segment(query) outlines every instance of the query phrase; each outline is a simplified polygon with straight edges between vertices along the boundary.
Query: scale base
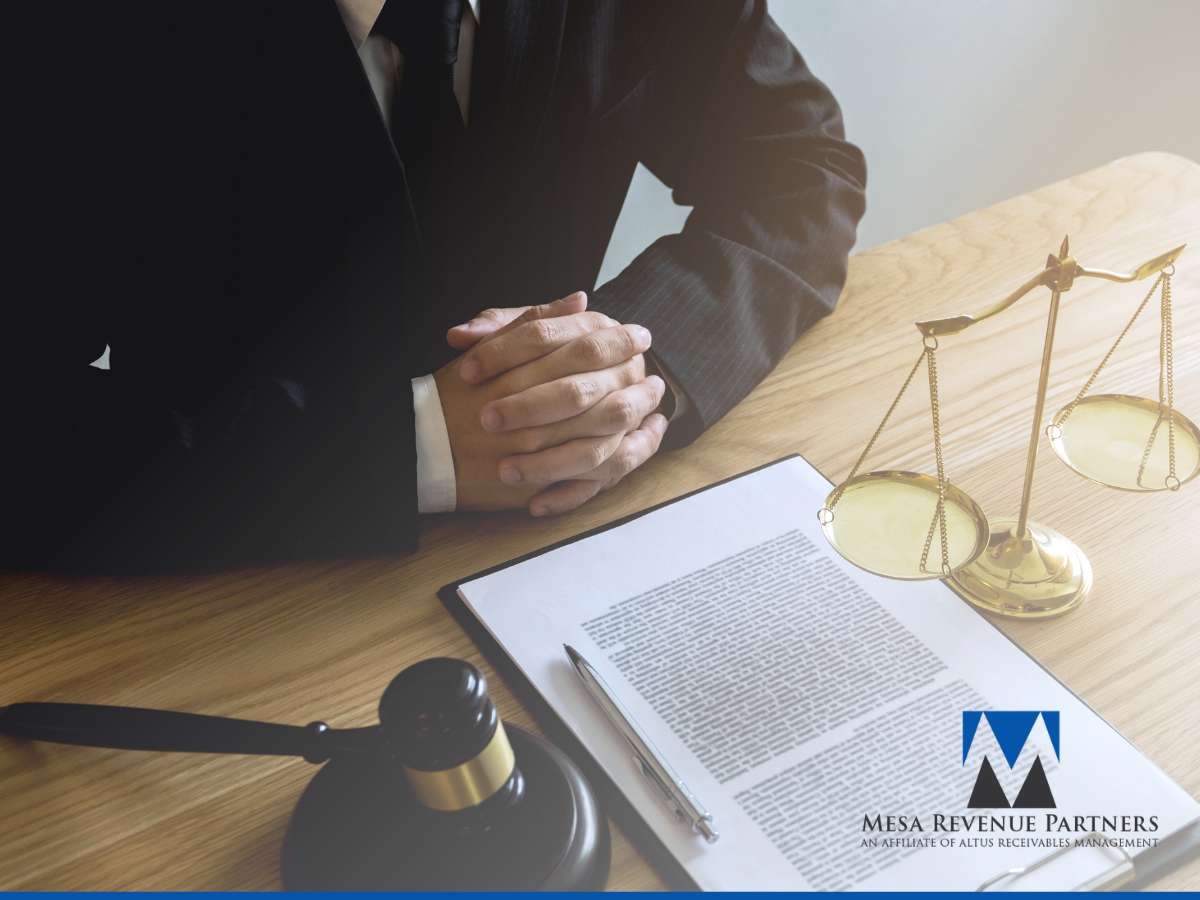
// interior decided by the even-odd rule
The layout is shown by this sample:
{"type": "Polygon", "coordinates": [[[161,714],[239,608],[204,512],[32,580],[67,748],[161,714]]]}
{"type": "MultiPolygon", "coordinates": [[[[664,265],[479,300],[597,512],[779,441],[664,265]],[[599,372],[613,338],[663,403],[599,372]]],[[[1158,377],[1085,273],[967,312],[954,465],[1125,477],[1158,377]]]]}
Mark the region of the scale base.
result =
{"type": "Polygon", "coordinates": [[[1023,536],[1016,536],[1016,519],[1003,519],[991,523],[989,541],[982,554],[972,563],[956,572],[945,581],[952,589],[971,604],[989,613],[1020,619],[1038,619],[1059,616],[1080,606],[1090,593],[1093,581],[1092,566],[1079,546],[1054,530],[1030,521],[1023,536]]]}

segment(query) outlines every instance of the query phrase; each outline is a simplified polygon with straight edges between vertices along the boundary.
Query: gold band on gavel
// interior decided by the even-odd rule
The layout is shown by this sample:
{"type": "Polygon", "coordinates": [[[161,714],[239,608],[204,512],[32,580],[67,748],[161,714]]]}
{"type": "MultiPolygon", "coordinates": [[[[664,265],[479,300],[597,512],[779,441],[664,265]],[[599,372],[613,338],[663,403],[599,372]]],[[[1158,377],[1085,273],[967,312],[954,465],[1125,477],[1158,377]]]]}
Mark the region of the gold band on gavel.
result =
{"type": "Polygon", "coordinates": [[[453,812],[477,805],[492,796],[511,776],[515,763],[515,758],[502,723],[498,721],[494,736],[477,756],[450,769],[434,771],[420,770],[404,767],[405,773],[420,803],[426,807],[440,811],[453,812]]]}

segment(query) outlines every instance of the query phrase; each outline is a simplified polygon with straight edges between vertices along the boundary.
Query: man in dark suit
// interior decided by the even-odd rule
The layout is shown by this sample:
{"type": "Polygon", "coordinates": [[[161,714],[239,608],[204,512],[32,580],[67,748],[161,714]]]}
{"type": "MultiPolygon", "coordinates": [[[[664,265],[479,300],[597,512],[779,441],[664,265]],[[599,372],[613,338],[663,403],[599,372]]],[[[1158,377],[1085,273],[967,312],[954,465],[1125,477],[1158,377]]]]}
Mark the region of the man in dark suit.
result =
{"type": "Polygon", "coordinates": [[[9,24],[29,53],[10,58],[10,223],[22,233],[7,266],[23,287],[11,301],[5,357],[5,564],[122,568],[204,565],[309,555],[400,551],[415,545],[419,512],[525,506],[542,515],[574,508],[665,446],[684,446],[738,402],[837,300],[864,200],[865,169],[859,150],[845,142],[838,106],[756,0],[247,0],[232,4],[90,4],[66,17],[51,4],[28,4],[9,24]],[[682,232],[658,240],[607,285],[593,287],[636,163],[642,162],[694,210],[682,232]],[[109,370],[88,365],[111,347],[109,370]]]}

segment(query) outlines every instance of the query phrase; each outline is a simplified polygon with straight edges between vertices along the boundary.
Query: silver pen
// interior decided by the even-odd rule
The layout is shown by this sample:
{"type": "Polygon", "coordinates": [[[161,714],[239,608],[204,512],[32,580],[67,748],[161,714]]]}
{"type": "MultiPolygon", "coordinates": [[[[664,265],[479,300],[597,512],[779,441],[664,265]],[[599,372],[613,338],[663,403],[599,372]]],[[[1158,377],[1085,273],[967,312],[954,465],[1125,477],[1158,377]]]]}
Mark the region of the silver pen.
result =
{"type": "Polygon", "coordinates": [[[720,836],[713,826],[713,818],[639,727],[598,673],[573,647],[564,644],[564,649],[588,692],[619,732],[631,746],[634,752],[634,761],[641,773],[651,781],[662,794],[678,820],[686,824],[710,843],[716,842],[720,836]]]}

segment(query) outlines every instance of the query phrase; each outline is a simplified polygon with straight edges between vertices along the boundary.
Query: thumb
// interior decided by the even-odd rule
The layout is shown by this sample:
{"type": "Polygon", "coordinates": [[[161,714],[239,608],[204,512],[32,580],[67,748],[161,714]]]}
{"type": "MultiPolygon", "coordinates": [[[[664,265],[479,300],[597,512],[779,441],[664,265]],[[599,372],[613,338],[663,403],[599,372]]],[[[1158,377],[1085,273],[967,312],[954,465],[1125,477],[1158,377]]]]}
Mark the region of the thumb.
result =
{"type": "Polygon", "coordinates": [[[465,351],[482,339],[495,333],[527,311],[530,307],[513,307],[509,308],[492,308],[483,310],[467,322],[451,327],[447,333],[447,340],[450,346],[456,350],[465,351]]]}
{"type": "Polygon", "coordinates": [[[550,303],[533,306],[492,309],[486,310],[468,322],[450,329],[446,336],[448,341],[454,349],[465,350],[484,340],[506,333],[521,324],[533,320],[573,314],[585,311],[587,307],[587,295],[580,290],[550,303]]]}

